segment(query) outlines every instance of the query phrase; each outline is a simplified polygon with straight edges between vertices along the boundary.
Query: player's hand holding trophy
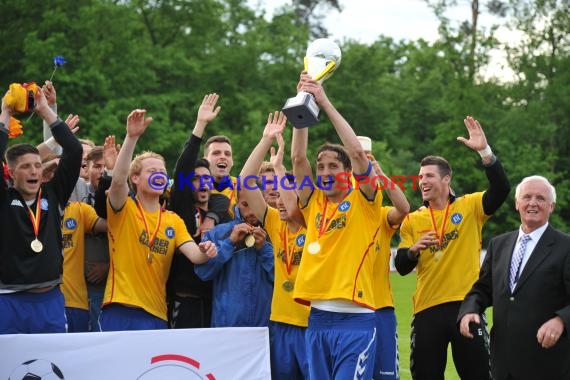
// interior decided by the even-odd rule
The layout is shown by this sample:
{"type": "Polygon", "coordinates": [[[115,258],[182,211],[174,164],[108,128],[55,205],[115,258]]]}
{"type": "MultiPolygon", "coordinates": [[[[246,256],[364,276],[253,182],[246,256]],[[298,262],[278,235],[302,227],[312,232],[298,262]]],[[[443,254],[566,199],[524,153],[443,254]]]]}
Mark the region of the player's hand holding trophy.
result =
{"type": "MultiPolygon", "coordinates": [[[[314,40],[309,44],[304,61],[304,69],[313,79],[321,83],[326,79],[330,77],[340,64],[341,58],[341,53],[340,49],[336,43],[330,39],[324,38],[314,40]]],[[[312,94],[300,90],[296,96],[288,99],[282,109],[287,118],[295,128],[304,128],[312,126],[318,123],[320,110],[312,94]]]]}

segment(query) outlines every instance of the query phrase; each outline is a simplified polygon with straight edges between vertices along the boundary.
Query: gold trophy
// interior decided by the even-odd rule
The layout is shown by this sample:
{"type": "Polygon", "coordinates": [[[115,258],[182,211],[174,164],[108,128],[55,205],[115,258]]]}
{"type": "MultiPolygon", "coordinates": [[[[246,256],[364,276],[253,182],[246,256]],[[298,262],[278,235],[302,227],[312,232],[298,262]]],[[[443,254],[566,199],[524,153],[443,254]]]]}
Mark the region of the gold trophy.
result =
{"type": "MultiPolygon", "coordinates": [[[[341,51],[338,45],[330,39],[324,38],[314,40],[309,44],[304,61],[304,70],[315,80],[321,83],[332,75],[341,62],[341,51]]],[[[302,91],[300,91],[296,96],[288,99],[282,109],[287,118],[295,128],[304,128],[312,126],[318,123],[320,110],[312,94],[302,91]]]]}

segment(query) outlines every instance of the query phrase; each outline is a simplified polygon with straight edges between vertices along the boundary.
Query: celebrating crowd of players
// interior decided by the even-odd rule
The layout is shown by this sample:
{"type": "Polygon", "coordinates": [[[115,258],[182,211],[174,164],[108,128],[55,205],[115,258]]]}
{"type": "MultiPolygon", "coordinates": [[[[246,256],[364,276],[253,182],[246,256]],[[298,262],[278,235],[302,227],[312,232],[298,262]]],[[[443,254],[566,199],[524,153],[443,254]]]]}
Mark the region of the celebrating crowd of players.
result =
{"type": "Polygon", "coordinates": [[[27,144],[8,144],[10,119],[16,112],[3,98],[0,119],[0,149],[8,172],[0,186],[0,334],[105,331],[208,327],[269,327],[272,378],[277,379],[399,379],[397,324],[389,279],[392,237],[399,230],[400,241],[395,260],[396,269],[403,276],[416,269],[417,279],[411,337],[410,373],[414,379],[443,379],[449,342],[457,371],[462,379],[536,379],[533,374],[559,379],[570,379],[568,327],[570,319],[570,237],[550,227],[548,221],[556,200],[554,187],[543,176],[526,177],[516,189],[516,202],[522,225],[506,243],[500,236],[479,272],[483,225],[506,200],[511,188],[502,165],[489,146],[480,124],[470,116],[463,120],[469,136],[457,139],[480,156],[489,183],[484,191],[457,196],[451,188],[452,171],[449,162],[441,156],[427,156],[421,161],[419,186],[424,204],[413,212],[400,187],[384,183],[381,192],[375,182],[379,176],[387,177],[373,155],[369,138],[359,138],[325,94],[321,84],[302,73],[297,88],[312,94],[342,143],[320,145],[313,168],[307,154],[309,129],[292,129],[290,172],[283,164],[286,146],[282,133],[288,122],[281,112],[270,113],[261,137],[239,175],[252,180],[238,189],[229,180],[233,163],[231,142],[226,136],[213,136],[205,142],[203,159],[200,154],[205,128],[219,115],[218,94],[206,94],[199,108],[196,123],[175,166],[170,188],[164,157],[148,150],[132,158],[138,139],[153,123],[146,110],[134,109],[127,117],[125,138],[120,147],[110,135],[101,147],[76,138],[78,116],[70,115],[64,123],[57,115],[55,87],[49,81],[34,94],[34,112],[44,121],[46,141],[37,147],[27,144]],[[488,335],[484,309],[494,305],[494,334],[488,335]],[[346,172],[357,186],[348,187],[335,182],[346,172]],[[315,175],[322,186],[294,186],[308,178],[316,184],[315,175]],[[510,349],[504,345],[514,335],[519,345],[510,349]],[[213,188],[203,186],[202,177],[213,178],[213,188]],[[191,187],[179,181],[192,172],[191,187]],[[540,303],[535,313],[524,309],[540,303]],[[254,181],[263,176],[263,184],[254,181]]]}

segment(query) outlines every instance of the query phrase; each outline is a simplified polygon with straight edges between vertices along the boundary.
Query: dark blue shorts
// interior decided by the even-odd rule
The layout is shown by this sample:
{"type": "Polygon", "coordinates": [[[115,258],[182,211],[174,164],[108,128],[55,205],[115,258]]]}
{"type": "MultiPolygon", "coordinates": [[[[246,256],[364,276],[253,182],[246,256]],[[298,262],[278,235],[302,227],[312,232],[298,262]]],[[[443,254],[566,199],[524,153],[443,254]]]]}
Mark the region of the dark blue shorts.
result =
{"type": "Polygon", "coordinates": [[[135,307],[130,307],[123,305],[113,303],[103,307],[99,320],[101,331],[117,331],[140,330],[151,330],[166,329],[168,325],[166,321],[147,312],[144,309],[135,307]]]}
{"type": "Polygon", "coordinates": [[[330,312],[311,308],[309,319],[309,325],[306,332],[306,344],[307,348],[310,378],[319,380],[346,379],[372,379],[376,346],[375,313],[346,313],[330,312]]]}
{"type": "Polygon", "coordinates": [[[33,293],[24,291],[5,294],[0,294],[0,334],[14,334],[21,333],[25,334],[40,333],[63,333],[67,332],[67,325],[65,313],[65,304],[64,297],[59,287],[43,293],[33,293]]]}
{"type": "Polygon", "coordinates": [[[66,307],[65,310],[68,326],[68,332],[72,333],[75,332],[89,332],[89,311],[83,309],[71,307],[66,307]]]}
{"type": "Polygon", "coordinates": [[[298,326],[277,322],[269,321],[271,366],[272,380],[301,380],[309,378],[309,372],[307,358],[307,353],[305,343],[305,336],[306,328],[298,326]]]}
{"type": "Polygon", "coordinates": [[[398,345],[397,324],[395,312],[394,308],[390,307],[380,309],[376,310],[375,314],[376,320],[377,339],[375,365],[374,372],[374,379],[391,380],[399,380],[399,364],[398,345]]]}

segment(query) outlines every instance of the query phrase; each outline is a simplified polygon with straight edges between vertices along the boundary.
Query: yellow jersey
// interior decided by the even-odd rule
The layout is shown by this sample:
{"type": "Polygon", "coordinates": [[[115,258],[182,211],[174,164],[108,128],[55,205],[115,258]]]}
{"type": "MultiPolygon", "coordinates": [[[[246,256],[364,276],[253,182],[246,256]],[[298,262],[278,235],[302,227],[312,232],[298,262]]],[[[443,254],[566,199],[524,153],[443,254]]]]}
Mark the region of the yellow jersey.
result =
{"type": "Polygon", "coordinates": [[[482,202],[483,192],[477,192],[450,200],[447,206],[442,210],[435,210],[424,206],[410,214],[403,221],[400,232],[401,238],[400,248],[411,248],[423,235],[434,230],[441,241],[441,249],[437,246],[432,246],[420,252],[417,268],[417,281],[416,290],[413,298],[414,314],[430,307],[444,303],[456,301],[462,301],[478,277],[480,266],[480,257],[482,242],[482,226],[491,217],[484,214],[482,202]]]}
{"type": "Polygon", "coordinates": [[[166,320],[166,299],[165,288],[171,266],[172,258],[176,248],[189,241],[193,241],[185,226],[183,220],[176,214],[170,211],[146,212],[133,198],[128,197],[126,203],[120,211],[115,211],[107,200],[107,215],[110,257],[110,265],[103,304],[118,303],[139,307],[159,318],[166,320]]]}
{"type": "Polygon", "coordinates": [[[340,203],[331,202],[322,190],[316,188],[312,193],[306,206],[301,209],[307,223],[307,235],[294,291],[294,298],[299,302],[309,302],[313,300],[349,300],[360,306],[374,309],[374,279],[375,243],[380,232],[380,224],[382,195],[380,191],[376,193],[374,200],[367,200],[364,194],[358,190],[351,190],[340,203]]]}
{"type": "Polygon", "coordinates": [[[383,206],[381,210],[380,224],[381,222],[379,237],[375,245],[375,249],[377,256],[374,266],[374,283],[375,299],[374,308],[378,309],[386,307],[394,307],[393,295],[391,290],[390,279],[391,240],[395,233],[398,226],[392,226],[388,221],[388,214],[393,207],[391,206],[383,206]]]}
{"type": "Polygon", "coordinates": [[[302,257],[306,234],[305,228],[301,227],[295,232],[291,232],[287,226],[286,222],[280,219],[278,210],[268,206],[264,222],[264,226],[272,242],[275,262],[274,269],[274,284],[271,308],[270,320],[303,327],[307,327],[310,308],[294,301],[293,294],[299,266],[302,257]]]}
{"type": "Polygon", "coordinates": [[[91,233],[96,223],[99,219],[93,207],[86,203],[82,202],[71,202],[65,208],[62,221],[62,232],[63,254],[64,258],[63,267],[63,278],[61,287],[65,300],[65,306],[87,310],[89,311],[87,286],[84,273],[84,264],[85,250],[84,237],[86,233],[91,233]]]}

